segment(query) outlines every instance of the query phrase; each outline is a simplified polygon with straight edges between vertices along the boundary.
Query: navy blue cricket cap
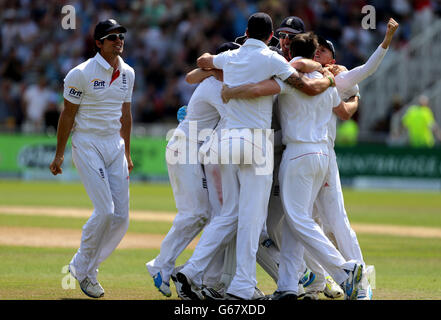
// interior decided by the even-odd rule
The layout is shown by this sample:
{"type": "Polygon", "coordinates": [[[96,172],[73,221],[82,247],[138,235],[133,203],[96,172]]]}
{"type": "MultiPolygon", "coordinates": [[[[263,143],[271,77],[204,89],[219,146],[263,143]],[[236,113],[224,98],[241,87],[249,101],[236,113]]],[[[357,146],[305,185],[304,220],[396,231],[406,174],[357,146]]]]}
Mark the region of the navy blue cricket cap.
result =
{"type": "Polygon", "coordinates": [[[105,36],[111,31],[119,29],[122,33],[126,33],[127,29],[118,23],[116,20],[112,19],[106,19],[108,20],[100,21],[96,26],[94,32],[94,38],[95,40],[99,40],[103,37],[105,36]]]}
{"type": "Polygon", "coordinates": [[[331,51],[334,59],[336,58],[336,52],[333,44],[330,40],[326,40],[324,37],[320,36],[318,36],[318,41],[319,45],[321,45],[325,47],[331,51]]]}
{"type": "Polygon", "coordinates": [[[294,16],[289,16],[283,20],[280,26],[276,31],[277,33],[281,32],[286,31],[296,34],[303,33],[305,33],[305,26],[303,21],[301,18],[294,16]]]}
{"type": "Polygon", "coordinates": [[[226,51],[233,50],[240,48],[240,46],[238,43],[232,42],[227,42],[222,44],[217,48],[215,53],[216,55],[226,51]]]}

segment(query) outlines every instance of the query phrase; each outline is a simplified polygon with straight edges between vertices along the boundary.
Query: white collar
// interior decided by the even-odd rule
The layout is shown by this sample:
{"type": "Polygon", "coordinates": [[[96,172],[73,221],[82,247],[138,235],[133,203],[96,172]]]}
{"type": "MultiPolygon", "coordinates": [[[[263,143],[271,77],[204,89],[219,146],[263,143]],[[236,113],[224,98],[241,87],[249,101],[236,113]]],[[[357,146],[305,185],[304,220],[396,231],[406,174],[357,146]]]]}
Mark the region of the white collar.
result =
{"type": "Polygon", "coordinates": [[[242,46],[254,46],[263,47],[267,47],[267,46],[263,41],[252,38],[248,38],[242,46]]]}
{"type": "MultiPolygon", "coordinates": [[[[102,67],[108,71],[113,68],[102,56],[100,53],[97,53],[94,58],[102,67]]],[[[122,66],[122,63],[123,61],[121,57],[119,55],[118,58],[119,68],[123,67],[122,66]]]]}

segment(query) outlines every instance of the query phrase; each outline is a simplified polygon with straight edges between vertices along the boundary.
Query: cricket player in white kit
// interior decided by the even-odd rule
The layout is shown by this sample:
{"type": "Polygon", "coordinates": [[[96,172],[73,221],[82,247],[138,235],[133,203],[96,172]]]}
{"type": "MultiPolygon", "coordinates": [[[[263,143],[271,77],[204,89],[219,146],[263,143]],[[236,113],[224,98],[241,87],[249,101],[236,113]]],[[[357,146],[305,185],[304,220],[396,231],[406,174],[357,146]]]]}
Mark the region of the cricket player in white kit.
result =
{"type": "Polygon", "coordinates": [[[94,207],[92,215],[83,227],[80,247],[70,263],[69,270],[78,281],[83,292],[90,297],[97,298],[104,296],[104,291],[97,279],[98,267],[116,248],[127,231],[129,220],[129,173],[134,168],[130,155],[130,136],[132,120],[131,111],[131,100],[135,77],[134,69],[126,64],[121,57],[124,45],[124,33],[128,30],[112,19],[97,23],[94,33],[95,43],[98,53],[92,58],[72,69],[64,80],[64,109],[60,116],[57,133],[57,145],[55,157],[49,168],[54,175],[62,173],[65,146],[72,130],[72,153],[74,163],[94,207]]]}
{"type": "MultiPolygon", "coordinates": [[[[237,227],[237,260],[236,273],[227,291],[227,295],[232,298],[245,299],[251,299],[254,293],[256,285],[256,255],[259,238],[265,222],[272,179],[272,145],[262,145],[262,153],[267,155],[265,164],[270,164],[270,170],[265,174],[256,174],[258,167],[254,161],[250,164],[231,164],[221,165],[223,204],[220,216],[214,218],[206,228],[192,256],[185,267],[177,275],[178,281],[182,283],[184,290],[190,292],[193,286],[200,287],[201,283],[201,273],[208,265],[213,255],[233,237],[237,227]]],[[[257,82],[275,76],[294,84],[303,84],[296,70],[289,65],[284,58],[269,49],[266,45],[273,35],[271,17],[263,13],[256,13],[249,18],[247,31],[248,39],[240,49],[231,51],[215,56],[204,54],[198,60],[198,67],[203,68],[211,68],[224,69],[224,84],[231,86],[235,86],[251,82],[257,82]]],[[[228,131],[222,138],[222,143],[231,144],[235,137],[245,144],[253,144],[253,129],[271,129],[272,103],[271,97],[263,97],[250,100],[231,100],[227,106],[226,129],[235,129],[238,134],[233,137],[228,131]],[[247,136],[252,139],[246,141],[247,136]]],[[[243,154],[233,154],[241,158],[243,154]]]]}
{"type": "MultiPolygon", "coordinates": [[[[220,93],[223,83],[214,77],[208,77],[198,85],[188,104],[186,117],[177,127],[167,146],[166,157],[169,176],[178,213],[173,221],[173,225],[161,244],[160,253],[156,258],[148,262],[146,266],[158,290],[166,296],[171,296],[169,281],[175,267],[176,259],[188,245],[203,229],[213,216],[213,212],[220,211],[220,205],[210,206],[209,195],[206,185],[206,176],[203,167],[199,161],[198,151],[201,145],[205,140],[207,132],[213,131],[223,115],[224,108],[220,93]]],[[[226,43],[219,48],[217,52],[222,52],[240,47],[233,43],[226,43]]],[[[189,299],[196,299],[201,297],[189,295],[189,299]]],[[[210,196],[216,198],[214,190],[210,196]]],[[[208,171],[215,169],[207,166],[208,171]]],[[[216,184],[210,181],[210,185],[216,184]]]]}
{"type": "MultiPolygon", "coordinates": [[[[361,249],[358,242],[356,234],[351,227],[345,210],[343,196],[334,145],[336,135],[337,115],[344,120],[349,119],[355,112],[358,108],[354,108],[345,113],[345,110],[334,112],[328,126],[328,132],[329,166],[324,185],[319,192],[318,196],[314,205],[314,215],[319,216],[325,233],[332,236],[336,243],[338,249],[345,259],[350,259],[355,260],[365,265],[361,249]]],[[[342,100],[346,100],[358,93],[358,88],[357,84],[375,72],[381,63],[386,53],[393,36],[399,25],[395,20],[390,19],[387,26],[387,30],[383,41],[366,63],[349,71],[345,70],[335,75],[336,87],[342,100]]],[[[322,64],[323,66],[328,65],[335,64],[335,50],[333,44],[325,39],[319,39],[320,46],[316,53],[314,59],[322,64]]],[[[372,299],[372,290],[366,280],[361,285],[358,292],[357,300],[368,300],[372,299]]]]}
{"type": "MultiPolygon", "coordinates": [[[[344,120],[348,119],[356,112],[358,105],[358,100],[355,96],[358,92],[357,84],[373,73],[378,68],[386,53],[394,33],[398,27],[398,23],[390,18],[385,37],[381,44],[365,64],[347,72],[344,67],[335,65],[335,51],[331,42],[319,38],[319,47],[314,58],[324,66],[330,64],[336,75],[336,87],[342,100],[351,102],[345,104],[345,108],[335,108],[328,126],[329,167],[324,184],[320,190],[314,205],[313,217],[318,217],[322,224],[325,234],[330,235],[345,259],[351,259],[365,265],[355,232],[351,229],[344,206],[343,197],[334,148],[334,143],[336,131],[337,116],[344,120]]],[[[278,93],[278,90],[272,90],[268,80],[254,85],[241,88],[229,89],[223,89],[223,95],[229,98],[237,96],[239,92],[243,98],[251,97],[254,91],[278,93]]],[[[308,263],[315,265],[314,271],[318,276],[313,284],[316,290],[322,291],[325,284],[326,271],[305,251],[305,259],[308,258],[308,263]],[[321,275],[316,270],[320,270],[325,273],[321,275]]],[[[360,285],[357,296],[357,300],[372,299],[372,291],[365,277],[360,285]]],[[[279,230],[270,227],[269,231],[276,231],[275,235],[271,233],[272,240],[277,240],[279,230]]],[[[278,257],[273,255],[276,259],[273,269],[277,270],[278,257]]],[[[275,219],[274,223],[281,223],[281,219],[275,219]]]]}
{"type": "MultiPolygon", "coordinates": [[[[282,227],[282,243],[281,247],[278,286],[277,292],[288,297],[295,299],[298,292],[298,274],[303,262],[303,248],[305,247],[318,262],[330,273],[337,283],[342,284],[347,295],[355,299],[363,267],[354,261],[346,261],[326,236],[312,217],[313,204],[322,185],[327,172],[329,163],[327,142],[328,136],[327,128],[331,117],[333,108],[344,106],[335,88],[329,89],[320,95],[313,97],[309,97],[284,85],[284,82],[277,81],[281,87],[281,93],[278,98],[279,103],[283,142],[286,146],[283,156],[279,174],[281,196],[285,214],[285,223],[282,227]]],[[[312,33],[296,35],[291,46],[292,57],[300,55],[306,58],[312,58],[318,45],[316,38],[312,33]]],[[[323,77],[317,72],[308,75],[312,77],[323,77]]]]}

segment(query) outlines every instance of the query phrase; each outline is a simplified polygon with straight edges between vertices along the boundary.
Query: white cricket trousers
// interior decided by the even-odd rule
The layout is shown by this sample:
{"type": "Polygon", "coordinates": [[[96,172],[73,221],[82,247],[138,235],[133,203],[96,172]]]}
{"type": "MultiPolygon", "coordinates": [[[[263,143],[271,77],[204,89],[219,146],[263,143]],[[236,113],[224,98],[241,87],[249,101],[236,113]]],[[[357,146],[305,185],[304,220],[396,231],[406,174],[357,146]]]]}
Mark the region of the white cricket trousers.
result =
{"type": "Polygon", "coordinates": [[[330,234],[335,240],[337,248],[346,260],[355,260],[359,263],[364,265],[364,261],[357,237],[350,225],[344,205],[344,201],[337,161],[335,152],[332,145],[328,145],[329,151],[329,166],[324,185],[319,192],[314,207],[314,215],[317,215],[321,220],[325,234],[330,234]]]}
{"type": "Polygon", "coordinates": [[[190,243],[202,230],[208,222],[211,214],[209,204],[204,172],[201,163],[195,164],[167,164],[169,177],[172,188],[175,201],[178,212],[174,219],[173,224],[171,228],[162,242],[159,255],[153,260],[148,263],[149,271],[153,277],[159,270],[162,274],[163,281],[168,282],[171,275],[174,269],[176,260],[178,257],[190,243]]]}
{"type": "Polygon", "coordinates": [[[325,268],[337,283],[342,283],[348,276],[344,269],[353,269],[354,261],[347,262],[330,241],[312,217],[313,204],[322,185],[323,185],[329,162],[328,149],[326,144],[314,145],[298,143],[300,144],[288,144],[283,155],[279,175],[282,202],[285,213],[285,222],[282,227],[282,240],[280,258],[278,289],[282,291],[289,290],[298,292],[298,276],[303,260],[304,248],[325,268]]]}
{"type": "Polygon", "coordinates": [[[127,160],[125,156],[125,144],[119,133],[111,136],[98,136],[84,133],[74,132],[72,136],[72,157],[80,177],[93,204],[94,208],[91,216],[83,227],[80,247],[72,259],[71,264],[75,277],[80,281],[87,277],[95,284],[99,265],[116,249],[126,232],[129,224],[129,176],[127,160]]]}
{"type": "Polygon", "coordinates": [[[268,160],[271,169],[269,174],[255,174],[262,171],[256,170],[257,164],[220,164],[221,171],[223,203],[220,215],[213,218],[205,230],[192,256],[181,271],[190,278],[195,285],[200,286],[202,282],[201,277],[203,272],[207,267],[216,253],[221,249],[237,234],[236,249],[237,261],[236,272],[227,292],[245,299],[251,299],[254,293],[256,285],[256,255],[259,243],[259,238],[263,228],[267,214],[267,210],[272,181],[273,156],[272,145],[264,145],[262,151],[264,155],[267,147],[268,153],[272,157],[268,160]]]}

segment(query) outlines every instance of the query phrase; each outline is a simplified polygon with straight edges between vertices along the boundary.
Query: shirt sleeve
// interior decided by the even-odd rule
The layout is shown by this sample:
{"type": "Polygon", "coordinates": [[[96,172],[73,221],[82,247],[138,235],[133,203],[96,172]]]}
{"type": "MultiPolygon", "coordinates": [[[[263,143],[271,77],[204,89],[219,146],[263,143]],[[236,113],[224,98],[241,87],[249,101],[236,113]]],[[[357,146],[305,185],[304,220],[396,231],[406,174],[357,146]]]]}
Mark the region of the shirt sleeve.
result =
{"type": "Polygon", "coordinates": [[[283,81],[277,77],[272,78],[278,83],[281,89],[280,94],[286,94],[288,89],[290,86],[283,81]]]}
{"type": "Polygon", "coordinates": [[[228,55],[228,51],[226,51],[214,56],[213,58],[213,62],[214,66],[218,69],[223,69],[226,62],[227,61],[226,58],[228,55]]]}
{"type": "Polygon", "coordinates": [[[129,74],[130,74],[130,80],[128,91],[124,100],[124,102],[131,102],[132,98],[133,91],[135,79],[135,73],[133,69],[131,69],[129,74]]]}
{"type": "Polygon", "coordinates": [[[359,83],[374,73],[377,69],[381,63],[388,50],[383,48],[380,45],[376,50],[370,57],[366,63],[351,70],[342,72],[335,77],[336,84],[337,88],[343,92],[359,83]]]}
{"type": "Polygon", "coordinates": [[[74,104],[80,104],[84,95],[84,77],[79,69],[72,69],[66,76],[64,80],[64,88],[63,97],[68,101],[74,104]]]}
{"type": "Polygon", "coordinates": [[[345,101],[354,96],[358,94],[359,94],[359,89],[358,85],[356,85],[351,88],[347,90],[342,92],[337,88],[340,98],[344,101],[345,101]]]}
{"type": "Polygon", "coordinates": [[[333,108],[338,107],[340,105],[341,101],[341,99],[336,88],[332,88],[332,96],[333,108]]]}
{"type": "Polygon", "coordinates": [[[299,75],[296,69],[291,66],[285,59],[285,58],[280,55],[279,54],[274,52],[272,56],[272,67],[274,71],[274,76],[279,78],[284,81],[285,80],[293,74],[297,76],[299,76],[299,75]]]}

